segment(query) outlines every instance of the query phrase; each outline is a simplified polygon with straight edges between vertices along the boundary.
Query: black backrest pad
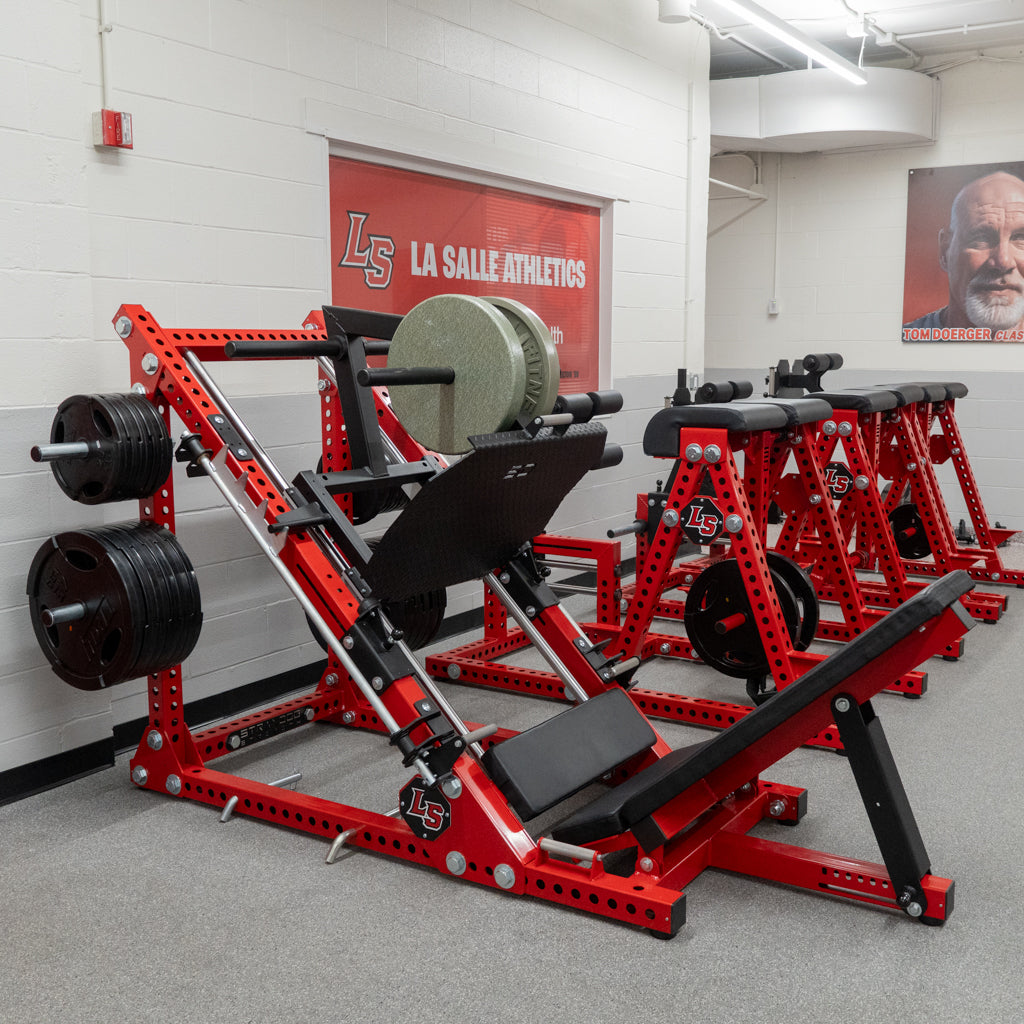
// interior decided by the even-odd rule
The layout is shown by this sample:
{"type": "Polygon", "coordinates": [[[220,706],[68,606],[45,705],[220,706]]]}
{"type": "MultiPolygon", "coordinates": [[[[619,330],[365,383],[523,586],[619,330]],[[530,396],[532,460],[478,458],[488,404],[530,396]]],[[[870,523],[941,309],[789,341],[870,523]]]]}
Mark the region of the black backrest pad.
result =
{"type": "Polygon", "coordinates": [[[654,731],[623,690],[616,688],[569,709],[487,750],[482,762],[485,769],[504,794],[520,818],[528,820],[598,779],[621,763],[648,749],[657,740],[654,731]]]}
{"type": "Polygon", "coordinates": [[[471,437],[475,449],[425,484],[384,535],[363,573],[377,598],[394,600],[478,578],[506,563],[526,541],[543,532],[563,499],[602,455],[607,432],[600,423],[575,424],[562,436],[540,434],[535,440],[511,433],[471,437]]]}
{"type": "Polygon", "coordinates": [[[724,428],[731,431],[746,432],[786,429],[788,422],[787,411],[779,405],[732,402],[720,404],[673,406],[659,411],[649,421],[643,439],[643,452],[650,456],[675,458],[680,456],[680,428],[688,427],[724,428]]]}
{"type": "Polygon", "coordinates": [[[974,585],[967,574],[962,569],[941,578],[897,608],[736,723],[705,743],[674,752],[606,793],[552,829],[552,836],[562,841],[579,844],[622,833],[638,824],[673,798],[747,748],[872,661],[883,661],[891,647],[952,605],[974,585]]]}

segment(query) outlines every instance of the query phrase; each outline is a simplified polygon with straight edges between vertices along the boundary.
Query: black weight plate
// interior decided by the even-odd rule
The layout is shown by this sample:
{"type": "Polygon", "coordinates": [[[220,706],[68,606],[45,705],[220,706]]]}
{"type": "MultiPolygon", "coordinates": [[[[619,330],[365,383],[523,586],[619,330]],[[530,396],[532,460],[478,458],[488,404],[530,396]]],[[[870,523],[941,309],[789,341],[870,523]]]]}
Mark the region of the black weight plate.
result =
{"type": "Polygon", "coordinates": [[[50,443],[100,442],[100,452],[86,459],[61,458],[50,463],[51,470],[58,484],[67,496],[83,504],[99,504],[110,500],[124,471],[125,454],[117,444],[115,436],[116,426],[104,409],[96,403],[93,396],[77,395],[68,398],[59,406],[51,426],[50,443]]]}
{"type": "Polygon", "coordinates": [[[914,502],[906,502],[893,508],[888,517],[898,553],[903,559],[922,559],[931,554],[931,545],[917,507],[914,502]]]}
{"type": "Polygon", "coordinates": [[[132,496],[141,498],[152,496],[170,476],[173,458],[173,444],[162,416],[156,408],[146,397],[132,393],[116,396],[120,405],[134,410],[143,432],[144,458],[144,472],[140,472],[137,488],[132,496]]]}
{"type": "Polygon", "coordinates": [[[101,531],[107,544],[117,548],[130,563],[136,574],[143,596],[145,612],[140,624],[143,631],[143,640],[136,666],[137,674],[141,676],[160,669],[162,654],[168,643],[171,603],[169,572],[166,566],[157,562],[149,549],[134,540],[135,526],[116,525],[105,528],[101,531]]]}
{"type": "Polygon", "coordinates": [[[192,650],[197,642],[202,622],[201,606],[197,581],[192,566],[173,533],[163,527],[150,523],[141,523],[127,531],[130,543],[144,555],[144,561],[157,589],[162,584],[168,599],[167,611],[162,620],[164,635],[159,647],[155,649],[148,672],[154,672],[181,662],[192,650]]]}
{"type": "Polygon", "coordinates": [[[125,396],[117,393],[97,396],[111,416],[121,419],[122,429],[118,437],[118,444],[125,449],[126,468],[122,479],[118,481],[117,496],[114,500],[125,500],[148,496],[144,491],[146,478],[151,474],[148,464],[151,460],[148,432],[135,406],[124,401],[125,396]]]}
{"type": "Polygon", "coordinates": [[[794,648],[799,651],[807,650],[815,636],[819,619],[819,600],[810,576],[797,562],[777,552],[767,552],[766,559],[774,578],[781,578],[790,588],[798,605],[799,623],[796,633],[792,637],[794,648]]]}
{"type": "Polygon", "coordinates": [[[122,466],[119,477],[114,486],[109,501],[125,500],[134,485],[138,475],[141,456],[137,443],[138,426],[132,414],[127,415],[116,403],[117,395],[94,395],[93,399],[109,420],[115,425],[114,440],[121,454],[122,466]]]}
{"type": "Polygon", "coordinates": [[[121,553],[87,531],[62,533],[44,543],[34,557],[27,579],[30,615],[34,631],[41,648],[57,675],[80,690],[96,690],[134,677],[136,661],[143,641],[137,618],[144,608],[143,596],[133,569],[121,553]],[[88,611],[83,619],[50,627],[43,626],[40,615],[44,610],[75,602],[84,602],[88,611]]]}
{"type": "MultiPolygon", "coordinates": [[[[745,679],[770,673],[770,667],[756,617],[752,611],[737,561],[731,558],[716,562],[703,571],[689,589],[684,609],[684,623],[688,638],[703,661],[727,675],[745,679]],[[715,628],[717,624],[738,613],[744,616],[744,622],[724,633],[719,633],[715,628]]],[[[772,573],[772,579],[785,623],[791,639],[798,633],[799,613],[796,598],[781,576],[772,573]]]]}

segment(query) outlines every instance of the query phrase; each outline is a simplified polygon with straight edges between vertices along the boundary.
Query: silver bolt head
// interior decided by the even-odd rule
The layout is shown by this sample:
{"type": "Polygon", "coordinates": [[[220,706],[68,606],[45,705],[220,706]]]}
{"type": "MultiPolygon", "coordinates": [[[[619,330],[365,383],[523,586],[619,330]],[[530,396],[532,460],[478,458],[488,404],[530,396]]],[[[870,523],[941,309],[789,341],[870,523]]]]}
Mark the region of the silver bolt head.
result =
{"type": "Polygon", "coordinates": [[[140,395],[146,395],[147,391],[146,387],[140,383],[135,383],[130,389],[132,393],[140,395]]]}
{"type": "Polygon", "coordinates": [[[145,767],[139,765],[131,770],[131,778],[134,783],[139,786],[144,786],[148,780],[148,773],[145,767]]]}
{"type": "Polygon", "coordinates": [[[581,649],[587,647],[588,643],[587,639],[584,637],[579,637],[574,640],[575,646],[581,649]]]}
{"type": "Polygon", "coordinates": [[[375,691],[379,692],[383,689],[384,685],[383,679],[378,676],[374,676],[371,681],[371,685],[374,690],[375,691]]]}
{"type": "Polygon", "coordinates": [[[342,646],[347,650],[351,650],[354,646],[354,639],[350,636],[345,636],[342,640],[342,646]]]}
{"type": "Polygon", "coordinates": [[[638,866],[640,870],[646,873],[649,873],[653,871],[655,866],[653,860],[647,857],[645,857],[640,859],[638,866]]]}
{"type": "Polygon", "coordinates": [[[329,673],[325,679],[325,683],[327,687],[333,687],[338,685],[339,679],[338,675],[335,673],[329,673]]]}
{"type": "Polygon", "coordinates": [[[663,523],[669,528],[674,528],[679,523],[680,517],[678,512],[673,509],[666,509],[661,518],[663,523]]]}
{"type": "Polygon", "coordinates": [[[159,361],[155,354],[148,352],[141,358],[141,366],[144,372],[149,375],[154,375],[159,367],[159,361]]]}
{"type": "Polygon", "coordinates": [[[325,379],[318,379],[317,387],[319,392],[325,392],[329,387],[329,382],[325,379]]]}
{"type": "Polygon", "coordinates": [[[684,578],[684,582],[688,584],[692,584],[695,578],[693,574],[686,574],[684,578]]]}
{"type": "Polygon", "coordinates": [[[463,788],[461,781],[457,778],[453,777],[445,780],[442,784],[442,791],[444,795],[451,799],[456,799],[461,795],[463,788]]]}
{"type": "Polygon", "coordinates": [[[834,420],[826,420],[822,426],[822,430],[825,435],[830,436],[834,435],[837,431],[838,427],[834,420]]]}
{"type": "Polygon", "coordinates": [[[537,613],[536,607],[532,606],[527,606],[524,610],[527,617],[531,619],[535,617],[537,613]]]}
{"type": "Polygon", "coordinates": [[[923,906],[919,903],[915,901],[911,901],[906,907],[905,910],[908,916],[915,918],[920,917],[923,913],[923,906]]]}
{"type": "Polygon", "coordinates": [[[670,644],[666,642],[661,644],[659,648],[659,653],[663,655],[668,655],[671,650],[670,644]]]}
{"type": "Polygon", "coordinates": [[[722,455],[721,449],[716,445],[708,445],[704,450],[703,454],[705,459],[710,463],[716,463],[721,459],[722,455]]]}
{"type": "Polygon", "coordinates": [[[508,584],[510,581],[510,574],[507,572],[503,572],[498,577],[499,581],[503,584],[508,584]]]}
{"type": "Polygon", "coordinates": [[[768,810],[770,815],[773,817],[780,817],[786,812],[786,802],[780,799],[778,799],[770,802],[768,810]]]}
{"type": "Polygon", "coordinates": [[[841,697],[836,700],[835,705],[836,710],[842,713],[845,713],[849,711],[851,706],[850,700],[844,697],[841,697]]]}
{"type": "Polygon", "coordinates": [[[868,477],[859,474],[854,480],[854,487],[859,490],[863,491],[868,487],[869,481],[868,477]]]}
{"type": "Polygon", "coordinates": [[[917,470],[917,463],[912,461],[907,463],[907,470],[912,472],[917,470]]]}
{"type": "Polygon", "coordinates": [[[819,494],[812,494],[809,498],[809,503],[812,505],[817,505],[821,504],[822,500],[822,496],[819,494]]]}
{"type": "Polygon", "coordinates": [[[991,581],[999,581],[1001,578],[1001,574],[998,572],[994,572],[990,574],[991,581]]]}
{"type": "Polygon", "coordinates": [[[624,612],[628,611],[629,603],[625,598],[620,601],[620,612],[624,612]]]}
{"type": "Polygon", "coordinates": [[[347,725],[351,725],[355,720],[355,713],[352,711],[347,711],[343,713],[342,718],[343,723],[347,725]]]}
{"type": "Polygon", "coordinates": [[[725,527],[728,532],[732,533],[736,533],[740,532],[743,526],[743,520],[741,516],[737,514],[731,514],[725,518],[725,527]]]}
{"type": "Polygon", "coordinates": [[[951,450],[951,454],[955,456],[959,455],[961,450],[957,447],[952,447],[951,450]]]}
{"type": "Polygon", "coordinates": [[[163,744],[163,738],[160,732],[156,730],[150,730],[147,735],[146,740],[148,746],[155,751],[161,749],[163,744]]]}
{"type": "Polygon", "coordinates": [[[314,720],[315,714],[314,709],[310,707],[307,707],[304,712],[304,715],[307,722],[314,720]]]}
{"type": "Polygon", "coordinates": [[[447,668],[447,674],[450,679],[455,680],[459,679],[461,675],[461,667],[456,664],[450,664],[447,668]]]}
{"type": "Polygon", "coordinates": [[[508,864],[498,864],[494,870],[494,878],[499,887],[505,890],[511,889],[515,884],[516,879],[514,870],[508,864]]]}
{"type": "Polygon", "coordinates": [[[167,777],[165,785],[166,791],[172,795],[178,795],[181,790],[181,780],[177,775],[172,774],[167,777]]]}
{"type": "Polygon", "coordinates": [[[454,875],[460,876],[465,872],[467,864],[463,855],[457,851],[450,851],[446,856],[445,860],[446,866],[450,873],[454,875]]]}
{"type": "Polygon", "coordinates": [[[703,454],[703,450],[699,444],[691,443],[686,446],[684,453],[688,461],[692,462],[696,462],[700,460],[703,454]]]}
{"type": "Polygon", "coordinates": [[[115,323],[115,331],[122,339],[126,339],[131,334],[133,327],[131,319],[126,316],[120,316],[115,323]]]}
{"type": "Polygon", "coordinates": [[[241,739],[237,734],[229,736],[227,743],[228,747],[233,750],[239,749],[241,745],[241,739]]]}
{"type": "Polygon", "coordinates": [[[841,437],[849,437],[852,433],[853,427],[851,423],[847,422],[843,422],[838,425],[838,432],[841,437]]]}

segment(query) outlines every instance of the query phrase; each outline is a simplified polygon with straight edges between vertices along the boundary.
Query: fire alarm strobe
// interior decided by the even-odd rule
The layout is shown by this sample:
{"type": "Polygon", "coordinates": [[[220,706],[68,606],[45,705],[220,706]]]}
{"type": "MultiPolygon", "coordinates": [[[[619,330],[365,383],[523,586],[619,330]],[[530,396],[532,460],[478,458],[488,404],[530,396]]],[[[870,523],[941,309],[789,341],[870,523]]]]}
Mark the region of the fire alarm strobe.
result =
{"type": "Polygon", "coordinates": [[[93,113],[93,144],[97,146],[104,146],[129,149],[133,149],[132,117],[130,113],[103,109],[93,113]]]}

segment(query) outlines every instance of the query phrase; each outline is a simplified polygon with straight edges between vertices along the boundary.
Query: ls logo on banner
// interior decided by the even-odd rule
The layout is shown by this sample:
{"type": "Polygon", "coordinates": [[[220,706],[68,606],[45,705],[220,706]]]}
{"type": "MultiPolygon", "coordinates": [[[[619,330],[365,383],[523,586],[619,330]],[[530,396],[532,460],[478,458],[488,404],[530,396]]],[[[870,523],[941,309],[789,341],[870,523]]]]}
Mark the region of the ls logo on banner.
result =
{"type": "Polygon", "coordinates": [[[382,290],[388,288],[392,279],[395,250],[395,244],[391,236],[375,234],[368,234],[366,244],[363,244],[363,227],[370,214],[349,210],[347,214],[349,222],[344,254],[337,266],[362,269],[367,287],[382,290]]]}
{"type": "Polygon", "coordinates": [[[403,818],[415,835],[422,839],[435,839],[446,831],[451,823],[451,813],[450,804],[437,787],[426,787],[421,778],[417,777],[408,783],[400,793],[399,805],[403,818]]]}

